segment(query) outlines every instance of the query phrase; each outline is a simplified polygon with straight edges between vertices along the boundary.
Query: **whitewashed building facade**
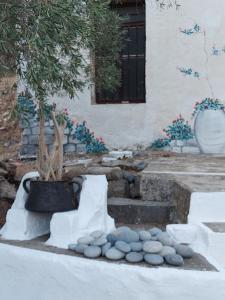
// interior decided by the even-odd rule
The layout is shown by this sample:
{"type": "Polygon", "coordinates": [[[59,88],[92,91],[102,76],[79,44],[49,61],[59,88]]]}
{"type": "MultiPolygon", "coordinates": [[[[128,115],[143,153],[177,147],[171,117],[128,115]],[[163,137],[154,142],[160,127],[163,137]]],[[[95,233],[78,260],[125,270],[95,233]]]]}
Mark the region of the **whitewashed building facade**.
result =
{"type": "MultiPolygon", "coordinates": [[[[162,135],[162,130],[175,118],[180,114],[192,124],[191,115],[194,103],[207,97],[214,97],[225,100],[225,1],[223,0],[145,0],[137,7],[136,1],[125,1],[133,8],[137,15],[131,23],[131,31],[136,28],[136,42],[139,27],[144,28],[145,40],[145,49],[128,50],[121,59],[128,65],[130,74],[122,84],[131,85],[131,90],[136,88],[136,92],[125,90],[126,95],[122,95],[118,101],[105,101],[105,103],[99,103],[94,88],[88,88],[73,101],[62,95],[55,99],[62,108],[67,107],[71,115],[78,121],[86,120],[89,128],[95,132],[96,136],[102,136],[107,145],[113,148],[133,148],[139,145],[147,146],[162,135]],[[137,67],[142,61],[144,65],[144,72],[137,67]],[[144,88],[144,94],[138,95],[140,88],[144,88]],[[136,79],[132,77],[136,71],[136,79]],[[138,86],[134,87],[135,79],[138,86]],[[133,63],[136,61],[136,70],[133,63]],[[144,83],[142,79],[144,74],[144,83]],[[137,22],[135,26],[135,18],[137,22]]],[[[129,37],[131,46],[133,42],[134,35],[129,37]]]]}

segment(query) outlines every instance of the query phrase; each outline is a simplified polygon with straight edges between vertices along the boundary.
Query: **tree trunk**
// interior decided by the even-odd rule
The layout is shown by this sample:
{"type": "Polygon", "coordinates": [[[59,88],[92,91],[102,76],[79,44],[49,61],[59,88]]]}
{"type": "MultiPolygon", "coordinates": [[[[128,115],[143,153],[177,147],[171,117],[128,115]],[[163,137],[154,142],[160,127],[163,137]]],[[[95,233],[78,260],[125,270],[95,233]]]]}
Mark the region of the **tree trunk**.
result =
{"type": "Polygon", "coordinates": [[[45,142],[45,119],[43,114],[41,114],[40,119],[40,126],[39,147],[38,152],[37,167],[40,174],[41,179],[46,181],[51,180],[62,180],[63,164],[63,144],[64,130],[64,126],[59,126],[55,116],[55,112],[52,112],[51,115],[53,121],[55,133],[55,141],[53,147],[53,149],[50,154],[48,148],[45,142]]]}

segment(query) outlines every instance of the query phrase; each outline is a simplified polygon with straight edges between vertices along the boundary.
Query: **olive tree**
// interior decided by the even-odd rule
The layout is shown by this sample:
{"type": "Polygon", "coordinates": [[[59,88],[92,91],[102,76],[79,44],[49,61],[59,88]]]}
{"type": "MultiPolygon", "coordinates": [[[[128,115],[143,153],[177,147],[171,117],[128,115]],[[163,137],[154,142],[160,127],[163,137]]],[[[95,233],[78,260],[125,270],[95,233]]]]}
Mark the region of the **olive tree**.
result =
{"type": "Polygon", "coordinates": [[[119,83],[119,76],[117,58],[121,45],[120,18],[116,12],[110,9],[110,0],[104,0],[0,0],[0,77],[4,76],[11,71],[15,71],[18,77],[33,93],[39,107],[40,130],[38,160],[38,171],[45,180],[51,179],[60,180],[62,176],[63,152],[62,137],[63,125],[58,122],[53,108],[50,112],[54,124],[56,141],[54,149],[50,154],[45,144],[44,133],[44,125],[46,112],[49,108],[47,103],[48,97],[63,90],[73,99],[78,91],[80,91],[93,80],[98,88],[105,88],[113,91],[119,83]]]}

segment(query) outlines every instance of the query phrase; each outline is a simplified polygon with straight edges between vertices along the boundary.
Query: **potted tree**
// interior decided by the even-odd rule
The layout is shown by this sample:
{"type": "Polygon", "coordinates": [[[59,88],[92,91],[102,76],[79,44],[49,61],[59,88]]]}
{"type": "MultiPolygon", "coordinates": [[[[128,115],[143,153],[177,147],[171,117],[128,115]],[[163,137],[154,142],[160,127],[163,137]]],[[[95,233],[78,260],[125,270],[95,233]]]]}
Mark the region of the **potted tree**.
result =
{"type": "Polygon", "coordinates": [[[3,0],[0,4],[0,77],[4,76],[10,70],[15,70],[20,84],[26,86],[32,93],[37,103],[40,127],[39,146],[37,161],[37,169],[40,175],[37,181],[31,181],[31,192],[28,199],[27,208],[34,211],[63,211],[73,209],[76,205],[73,201],[72,183],[62,182],[63,162],[63,144],[62,140],[65,123],[65,119],[56,112],[56,106],[48,104],[48,97],[60,91],[66,92],[70,98],[74,98],[77,92],[83,89],[88,82],[94,81],[97,86],[113,90],[119,83],[119,75],[117,58],[120,47],[120,17],[109,8],[110,1],[106,0],[68,0],[60,1],[40,0],[36,1],[30,0],[3,0]],[[54,124],[55,138],[54,149],[50,152],[45,144],[44,127],[46,116],[50,117],[54,124]],[[92,60],[95,55],[95,68],[92,60]]]}

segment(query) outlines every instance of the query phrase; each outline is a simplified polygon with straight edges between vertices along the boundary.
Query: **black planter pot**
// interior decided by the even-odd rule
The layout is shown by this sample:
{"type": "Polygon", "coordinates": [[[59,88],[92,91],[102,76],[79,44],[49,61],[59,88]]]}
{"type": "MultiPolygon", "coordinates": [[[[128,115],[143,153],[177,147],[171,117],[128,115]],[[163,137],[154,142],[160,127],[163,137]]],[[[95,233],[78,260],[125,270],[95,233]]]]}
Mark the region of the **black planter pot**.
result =
{"type": "Polygon", "coordinates": [[[71,182],[61,181],[41,181],[29,179],[25,179],[23,183],[23,187],[28,194],[28,198],[25,207],[28,211],[42,213],[49,213],[64,212],[73,210],[78,208],[78,198],[82,187],[80,182],[75,180],[71,182]],[[75,183],[78,186],[75,193],[75,183]],[[28,189],[28,182],[30,183],[30,187],[28,189]]]}

